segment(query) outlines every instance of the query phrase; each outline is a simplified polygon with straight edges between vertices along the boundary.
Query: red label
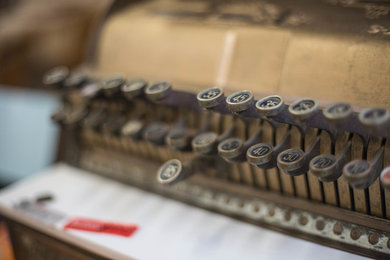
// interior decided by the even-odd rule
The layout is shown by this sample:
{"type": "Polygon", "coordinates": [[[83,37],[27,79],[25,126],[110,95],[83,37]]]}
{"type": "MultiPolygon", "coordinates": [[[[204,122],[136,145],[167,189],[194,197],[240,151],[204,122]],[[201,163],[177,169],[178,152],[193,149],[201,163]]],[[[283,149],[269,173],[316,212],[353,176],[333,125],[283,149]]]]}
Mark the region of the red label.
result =
{"type": "Polygon", "coordinates": [[[64,227],[64,229],[74,229],[86,231],[102,233],[106,233],[123,236],[128,237],[132,235],[138,228],[138,225],[109,222],[84,218],[74,218],[69,221],[64,227]]]}

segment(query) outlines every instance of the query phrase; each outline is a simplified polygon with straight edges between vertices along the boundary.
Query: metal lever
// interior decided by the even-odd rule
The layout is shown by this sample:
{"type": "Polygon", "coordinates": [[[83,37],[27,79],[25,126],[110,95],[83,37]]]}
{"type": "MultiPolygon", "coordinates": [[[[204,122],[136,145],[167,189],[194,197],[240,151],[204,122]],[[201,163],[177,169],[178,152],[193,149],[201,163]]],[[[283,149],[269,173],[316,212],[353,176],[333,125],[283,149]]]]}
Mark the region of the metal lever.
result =
{"type": "Polygon", "coordinates": [[[178,182],[192,175],[197,172],[202,171],[206,169],[211,167],[215,167],[216,161],[215,157],[210,158],[210,157],[198,156],[183,163],[177,159],[172,159],[166,162],[158,169],[157,174],[157,181],[162,184],[173,184],[178,182]]]}
{"type": "Polygon", "coordinates": [[[363,160],[354,160],[345,165],[343,169],[343,175],[351,187],[358,189],[364,189],[369,187],[376,179],[380,174],[381,169],[383,164],[384,150],[383,145],[377,152],[374,157],[371,161],[363,160]]]}
{"type": "Polygon", "coordinates": [[[309,148],[307,152],[304,152],[300,149],[289,149],[282,152],[278,155],[277,160],[277,165],[279,169],[283,170],[286,174],[294,176],[300,175],[306,173],[309,168],[309,163],[315,156],[319,154],[320,150],[320,136],[317,136],[316,138],[309,148]]]}
{"type": "Polygon", "coordinates": [[[322,154],[315,157],[311,160],[309,165],[310,171],[313,175],[317,176],[319,180],[323,182],[327,182],[336,181],[342,174],[344,165],[350,160],[351,156],[351,151],[352,141],[350,140],[336,158],[334,155],[328,154],[322,154]]]}
{"type": "Polygon", "coordinates": [[[258,168],[267,169],[273,168],[277,166],[277,158],[278,154],[290,147],[291,133],[290,128],[278,145],[274,147],[272,145],[265,143],[259,143],[252,146],[248,149],[246,154],[248,162],[252,165],[258,168]]]}

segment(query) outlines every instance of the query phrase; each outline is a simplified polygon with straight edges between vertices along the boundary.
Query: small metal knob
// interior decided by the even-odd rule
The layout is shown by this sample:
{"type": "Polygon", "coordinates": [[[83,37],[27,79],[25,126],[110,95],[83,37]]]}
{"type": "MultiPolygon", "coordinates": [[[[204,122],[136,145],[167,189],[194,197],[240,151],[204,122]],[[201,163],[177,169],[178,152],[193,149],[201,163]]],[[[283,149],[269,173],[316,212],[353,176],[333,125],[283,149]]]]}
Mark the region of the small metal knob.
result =
{"type": "Polygon", "coordinates": [[[170,83],[165,81],[161,81],[153,84],[145,88],[145,93],[148,98],[153,101],[157,101],[167,97],[171,92],[172,90],[171,84],[170,83]]]}
{"type": "Polygon", "coordinates": [[[140,96],[143,92],[144,94],[144,90],[147,85],[147,81],[146,81],[143,79],[136,79],[125,83],[121,86],[121,90],[124,96],[129,100],[131,100],[138,96],[140,96]]]}
{"type": "Polygon", "coordinates": [[[351,116],[353,111],[352,112],[352,107],[347,103],[340,102],[331,105],[327,107],[323,110],[323,114],[325,118],[329,121],[339,123],[337,122],[342,122],[351,116]]]}
{"type": "Polygon", "coordinates": [[[144,124],[141,120],[133,119],[123,125],[121,129],[121,135],[124,137],[129,137],[133,139],[138,139],[141,137],[143,129],[144,129],[144,124]]]}
{"type": "Polygon", "coordinates": [[[227,96],[226,102],[229,109],[234,113],[242,112],[249,109],[252,105],[254,101],[253,93],[251,91],[245,90],[244,91],[240,91],[233,94],[228,97],[227,96]]]}
{"type": "Polygon", "coordinates": [[[345,178],[353,188],[363,189],[367,187],[368,181],[369,180],[372,169],[372,168],[369,162],[364,160],[354,160],[345,165],[343,169],[343,174],[345,178]]]}
{"type": "Polygon", "coordinates": [[[273,146],[269,144],[264,143],[260,143],[252,146],[247,150],[247,154],[246,154],[248,162],[253,165],[261,165],[269,163],[272,159],[273,151],[273,146]]]}
{"type": "Polygon", "coordinates": [[[73,72],[65,79],[64,84],[64,86],[67,88],[78,88],[80,87],[88,81],[88,77],[84,73],[80,72],[73,72]]]}
{"type": "Polygon", "coordinates": [[[198,93],[197,98],[199,105],[204,108],[212,108],[217,106],[222,103],[225,99],[225,97],[222,89],[218,87],[212,87],[214,88],[207,89],[202,91],[198,93]]]}
{"type": "Polygon", "coordinates": [[[119,92],[120,88],[125,82],[125,78],[121,76],[117,76],[108,79],[103,82],[102,89],[103,92],[106,97],[111,97],[115,95],[115,94],[119,92]]]}
{"type": "Polygon", "coordinates": [[[100,92],[102,88],[103,84],[102,82],[91,82],[82,87],[80,93],[81,97],[88,99],[90,99],[96,97],[100,92]]]}
{"type": "Polygon", "coordinates": [[[166,137],[166,143],[170,146],[178,150],[184,150],[189,147],[190,139],[190,133],[189,133],[187,128],[181,127],[177,127],[179,128],[175,128],[171,129],[166,137]]]}
{"type": "Polygon", "coordinates": [[[161,122],[154,122],[149,125],[146,128],[143,134],[145,140],[146,140],[156,145],[163,145],[165,142],[165,138],[168,133],[170,127],[166,124],[161,122]]]}
{"type": "Polygon", "coordinates": [[[267,169],[273,168],[277,166],[277,158],[278,154],[290,147],[291,134],[291,130],[289,129],[284,136],[280,142],[274,147],[272,145],[264,143],[259,143],[252,146],[248,149],[246,154],[248,162],[252,165],[258,168],[267,169]]]}
{"type": "Polygon", "coordinates": [[[241,139],[237,138],[229,138],[221,142],[218,146],[218,154],[223,158],[227,160],[232,159],[239,156],[242,152],[244,146],[244,142],[241,139]]]}
{"type": "Polygon", "coordinates": [[[367,108],[360,112],[359,117],[360,122],[364,125],[371,127],[375,127],[383,125],[389,122],[390,116],[389,111],[385,109],[381,108],[367,108]]]}
{"type": "Polygon", "coordinates": [[[296,101],[292,104],[289,107],[289,112],[291,115],[299,120],[304,120],[309,118],[313,115],[314,115],[318,108],[318,104],[317,103],[314,99],[305,98],[296,101]]]}
{"type": "Polygon", "coordinates": [[[376,153],[374,157],[371,161],[361,160],[355,160],[350,162],[344,166],[343,171],[343,176],[349,183],[353,188],[362,189],[368,188],[376,179],[380,175],[380,171],[383,163],[384,147],[382,146],[376,153]]]}
{"type": "Polygon", "coordinates": [[[192,141],[192,147],[194,151],[203,154],[207,154],[212,152],[216,150],[218,136],[216,133],[212,132],[206,132],[196,136],[192,141]]]}
{"type": "Polygon", "coordinates": [[[176,159],[169,160],[160,167],[157,172],[157,181],[162,184],[173,184],[178,182],[200,171],[203,171],[208,168],[219,168],[216,158],[210,157],[197,156],[183,163],[180,160],[176,159]]]}
{"type": "Polygon", "coordinates": [[[315,157],[310,161],[309,168],[311,173],[318,177],[319,180],[324,182],[335,181],[342,175],[342,171],[343,167],[346,163],[346,162],[350,160],[352,143],[353,142],[349,141],[336,157],[330,154],[325,154],[319,155],[315,157]]]}
{"type": "Polygon", "coordinates": [[[283,98],[277,95],[271,95],[273,96],[268,96],[257,101],[256,104],[256,110],[259,115],[262,116],[270,117],[275,116],[281,112],[284,108],[284,103],[283,98]]]}
{"type": "Polygon", "coordinates": [[[185,171],[183,166],[181,162],[177,159],[172,159],[163,164],[159,169],[157,173],[157,181],[162,184],[171,184],[176,182],[180,180],[185,171]]]}
{"type": "MultiPolygon", "coordinates": [[[[277,162],[278,167],[284,171],[284,172],[289,174],[291,172],[303,167],[304,163],[304,153],[302,150],[298,149],[289,149],[282,152],[278,155],[277,162]]],[[[300,173],[301,174],[304,172],[300,173]]]]}
{"type": "Polygon", "coordinates": [[[55,67],[49,70],[43,77],[43,84],[47,85],[48,86],[61,86],[62,84],[68,76],[69,74],[69,69],[65,66],[58,66],[60,67],[55,67]]]}
{"type": "MultiPolygon", "coordinates": [[[[330,154],[323,154],[315,157],[311,160],[309,165],[310,171],[310,172],[316,176],[321,180],[325,180],[330,177],[333,177],[333,173],[336,171],[337,165],[337,161],[335,156],[330,154]]],[[[336,179],[340,176],[336,176],[338,177],[334,179],[336,179]]]]}

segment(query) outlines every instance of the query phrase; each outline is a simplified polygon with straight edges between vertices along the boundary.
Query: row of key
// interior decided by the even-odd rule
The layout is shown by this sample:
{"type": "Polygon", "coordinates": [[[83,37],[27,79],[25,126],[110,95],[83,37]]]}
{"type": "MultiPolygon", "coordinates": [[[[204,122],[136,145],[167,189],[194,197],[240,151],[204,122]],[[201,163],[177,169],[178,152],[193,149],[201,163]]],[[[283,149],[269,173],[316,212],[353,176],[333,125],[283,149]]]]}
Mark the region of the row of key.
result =
{"type": "MultiPolygon", "coordinates": [[[[276,146],[261,142],[261,126],[247,141],[234,137],[235,130],[233,126],[220,135],[209,131],[207,125],[203,126],[196,133],[189,137],[181,121],[171,127],[161,122],[156,122],[144,127],[138,119],[129,122],[122,121],[116,124],[122,125],[120,133],[133,138],[143,138],[156,145],[166,144],[179,150],[191,150],[199,154],[196,158],[183,163],[176,159],[170,160],[160,167],[157,177],[159,182],[165,184],[175,183],[207,167],[215,167],[221,157],[226,162],[241,162],[248,161],[252,166],[263,169],[278,168],[287,175],[296,176],[309,172],[315,175],[322,182],[336,181],[342,174],[352,188],[366,189],[380,176],[382,186],[386,189],[390,189],[390,167],[383,168],[384,154],[384,144],[371,160],[351,160],[351,139],[344,147],[337,155],[329,154],[320,154],[320,140],[319,135],[305,152],[300,149],[290,148],[291,127],[276,146]]],[[[380,108],[367,108],[356,114],[348,103],[335,103],[321,110],[316,100],[308,98],[298,100],[289,105],[285,104],[282,97],[276,95],[268,96],[256,101],[252,92],[246,90],[237,92],[225,98],[222,88],[214,87],[195,94],[173,90],[171,84],[165,81],[149,84],[143,79],[127,81],[122,77],[114,77],[104,81],[94,81],[79,73],[70,73],[66,67],[57,67],[47,73],[43,80],[46,85],[53,85],[68,89],[77,89],[80,95],[87,100],[101,95],[107,98],[119,96],[131,101],[137,98],[145,98],[153,103],[191,108],[196,111],[204,110],[231,115],[245,120],[249,118],[267,120],[271,125],[286,124],[296,127],[304,135],[308,128],[316,128],[327,132],[333,142],[339,134],[345,132],[356,134],[360,136],[364,144],[368,143],[371,135],[385,139],[390,137],[390,115],[388,110],[380,108]]],[[[84,118],[91,120],[94,115],[88,115],[83,107],[67,113],[67,121],[71,123],[84,118]]],[[[63,120],[64,113],[55,115],[57,121],[63,120]]]]}

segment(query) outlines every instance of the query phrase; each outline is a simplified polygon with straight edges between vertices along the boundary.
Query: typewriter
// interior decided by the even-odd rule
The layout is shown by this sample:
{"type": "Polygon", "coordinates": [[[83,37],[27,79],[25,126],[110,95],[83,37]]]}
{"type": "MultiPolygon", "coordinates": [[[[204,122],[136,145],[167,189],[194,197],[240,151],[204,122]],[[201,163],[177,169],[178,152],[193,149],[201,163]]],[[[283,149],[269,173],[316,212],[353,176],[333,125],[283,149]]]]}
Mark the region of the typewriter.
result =
{"type": "Polygon", "coordinates": [[[63,93],[63,105],[51,118],[62,127],[58,159],[71,165],[158,194],[247,222],[328,246],[375,258],[385,258],[390,256],[390,97],[390,1],[334,0],[311,1],[307,0],[285,1],[152,0],[148,1],[115,1],[107,12],[91,43],[84,65],[72,70],[62,66],[53,68],[43,78],[44,84],[63,93]]]}

